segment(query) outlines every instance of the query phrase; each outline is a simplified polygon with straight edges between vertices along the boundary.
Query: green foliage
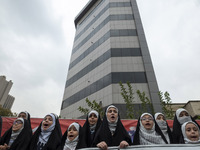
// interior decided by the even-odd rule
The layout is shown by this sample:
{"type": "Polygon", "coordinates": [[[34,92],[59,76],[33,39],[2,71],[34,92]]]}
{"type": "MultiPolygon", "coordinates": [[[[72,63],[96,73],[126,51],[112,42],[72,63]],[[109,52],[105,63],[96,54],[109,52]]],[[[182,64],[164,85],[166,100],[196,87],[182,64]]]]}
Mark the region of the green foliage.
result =
{"type": "Polygon", "coordinates": [[[85,100],[88,106],[91,110],[87,109],[89,108],[84,108],[80,106],[79,105],[78,109],[81,113],[85,114],[85,115],[89,113],[89,111],[94,110],[95,110],[99,113],[101,118],[103,117],[104,113],[103,109],[100,103],[99,105],[95,100],[91,101],[87,98],[85,99],[87,100],[85,100]]]}
{"type": "Polygon", "coordinates": [[[127,90],[124,85],[123,85],[121,81],[119,84],[120,85],[122,98],[123,98],[125,103],[126,103],[126,118],[128,119],[132,119],[136,118],[142,114],[144,112],[148,112],[149,110],[149,106],[152,113],[154,113],[154,109],[151,101],[145,94],[145,92],[140,92],[140,90],[137,90],[136,93],[139,98],[141,102],[141,109],[138,111],[134,111],[134,92],[132,87],[130,83],[131,82],[127,82],[126,84],[128,88],[127,90]]]}
{"type": "Polygon", "coordinates": [[[159,95],[162,108],[163,113],[164,113],[166,118],[169,119],[173,119],[174,115],[173,117],[172,104],[171,106],[172,102],[172,99],[171,101],[170,94],[166,91],[163,95],[163,92],[159,91],[158,95],[159,95]]]}
{"type": "Polygon", "coordinates": [[[154,110],[153,105],[151,101],[145,94],[145,92],[140,92],[140,90],[136,90],[138,91],[136,92],[139,97],[140,101],[142,102],[141,107],[139,114],[139,117],[142,113],[147,112],[148,112],[148,106],[149,106],[151,111],[153,111],[150,113],[154,114],[154,110]]]}
{"type": "Polygon", "coordinates": [[[119,84],[121,88],[121,94],[126,104],[126,110],[127,108],[126,115],[127,119],[133,119],[134,117],[134,112],[133,114],[134,107],[134,103],[133,105],[134,95],[133,97],[134,93],[132,87],[129,81],[128,83],[127,81],[128,91],[127,90],[124,85],[123,85],[121,81],[120,82],[119,84]]]}
{"type": "Polygon", "coordinates": [[[199,120],[200,120],[200,116],[198,116],[194,119],[199,120]]]}
{"type": "Polygon", "coordinates": [[[0,116],[12,117],[16,117],[18,115],[16,113],[12,113],[11,110],[3,108],[0,104],[0,116]]]}

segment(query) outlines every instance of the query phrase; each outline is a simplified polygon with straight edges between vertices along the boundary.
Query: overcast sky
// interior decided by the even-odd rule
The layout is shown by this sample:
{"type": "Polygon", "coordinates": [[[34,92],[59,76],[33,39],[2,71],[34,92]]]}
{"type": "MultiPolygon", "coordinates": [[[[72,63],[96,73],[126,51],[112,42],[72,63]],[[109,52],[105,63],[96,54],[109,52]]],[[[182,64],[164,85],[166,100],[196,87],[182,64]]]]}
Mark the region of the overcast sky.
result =
{"type": "MultiPolygon", "coordinates": [[[[71,53],[75,33],[74,20],[75,17],[89,0],[75,0],[71,1],[65,0],[29,0],[31,1],[21,0],[14,1],[8,0],[0,0],[0,75],[5,75],[8,80],[13,80],[13,86],[9,94],[15,97],[15,101],[11,111],[18,113],[23,110],[28,111],[32,117],[43,117],[48,113],[53,112],[59,115],[60,111],[71,53]]],[[[140,13],[142,20],[145,33],[156,75],[158,84],[160,90],[169,92],[174,103],[185,102],[189,100],[200,100],[200,18],[200,0],[137,0],[140,13]]]]}

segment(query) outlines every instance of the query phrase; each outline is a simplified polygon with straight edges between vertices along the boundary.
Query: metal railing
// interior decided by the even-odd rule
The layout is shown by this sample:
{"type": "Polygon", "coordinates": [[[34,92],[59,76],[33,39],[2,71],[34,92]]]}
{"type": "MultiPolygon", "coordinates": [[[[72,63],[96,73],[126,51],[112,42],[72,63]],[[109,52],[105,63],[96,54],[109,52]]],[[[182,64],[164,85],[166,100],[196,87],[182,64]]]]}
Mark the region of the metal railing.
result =
{"type": "MultiPolygon", "coordinates": [[[[200,144],[163,144],[159,145],[141,145],[129,146],[123,150],[128,150],[126,149],[131,150],[200,150],[200,144]]],[[[108,150],[118,150],[121,148],[117,147],[108,147],[108,150]]],[[[85,149],[80,149],[83,150],[101,150],[98,148],[83,148],[85,149]]]]}

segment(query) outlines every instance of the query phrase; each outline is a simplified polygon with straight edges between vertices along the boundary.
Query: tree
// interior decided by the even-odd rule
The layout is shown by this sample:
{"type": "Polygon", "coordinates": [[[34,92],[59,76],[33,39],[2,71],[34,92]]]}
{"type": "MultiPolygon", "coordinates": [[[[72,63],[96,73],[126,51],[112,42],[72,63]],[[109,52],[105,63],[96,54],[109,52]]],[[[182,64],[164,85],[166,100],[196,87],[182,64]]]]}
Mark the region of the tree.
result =
{"type": "Polygon", "coordinates": [[[85,99],[87,100],[85,100],[88,106],[91,110],[87,109],[89,108],[84,108],[80,106],[79,105],[78,109],[81,113],[85,114],[85,115],[89,113],[89,111],[94,110],[96,110],[99,114],[101,118],[103,118],[104,112],[102,107],[100,103],[99,105],[95,100],[91,101],[87,98],[85,99]]]}
{"type": "Polygon", "coordinates": [[[134,107],[134,92],[131,84],[129,83],[131,82],[127,82],[126,84],[128,88],[129,89],[126,89],[124,83],[123,85],[121,81],[120,80],[119,84],[121,88],[121,92],[122,98],[123,98],[125,103],[126,103],[126,109],[127,119],[132,119],[136,118],[142,114],[143,112],[147,112],[152,111],[150,112],[154,113],[154,109],[151,101],[146,95],[145,92],[141,92],[140,90],[137,90],[136,93],[138,97],[141,102],[141,109],[140,107],[139,111],[136,111],[136,109],[138,108],[134,107]]]}
{"type": "Polygon", "coordinates": [[[139,97],[139,98],[142,103],[141,102],[141,107],[139,117],[142,113],[146,112],[151,111],[152,114],[154,114],[154,109],[153,105],[151,101],[145,94],[145,92],[140,92],[140,90],[136,90],[138,91],[136,92],[139,97]],[[150,107],[150,111],[149,109],[150,107]]]}
{"type": "Polygon", "coordinates": [[[133,114],[134,106],[134,102],[133,104],[134,100],[134,95],[133,97],[134,93],[131,85],[129,82],[127,82],[128,90],[126,89],[124,85],[123,85],[121,81],[119,83],[121,90],[121,94],[126,104],[126,115],[127,119],[133,119],[134,117],[134,112],[133,114]]]}
{"type": "Polygon", "coordinates": [[[166,118],[169,119],[173,119],[174,118],[172,108],[172,101],[170,97],[170,94],[166,91],[163,95],[163,92],[159,91],[158,95],[159,95],[162,108],[163,113],[164,113],[166,118]]]}
{"type": "Polygon", "coordinates": [[[13,117],[17,116],[17,114],[16,113],[12,113],[11,110],[4,108],[0,105],[0,116],[13,117]]]}

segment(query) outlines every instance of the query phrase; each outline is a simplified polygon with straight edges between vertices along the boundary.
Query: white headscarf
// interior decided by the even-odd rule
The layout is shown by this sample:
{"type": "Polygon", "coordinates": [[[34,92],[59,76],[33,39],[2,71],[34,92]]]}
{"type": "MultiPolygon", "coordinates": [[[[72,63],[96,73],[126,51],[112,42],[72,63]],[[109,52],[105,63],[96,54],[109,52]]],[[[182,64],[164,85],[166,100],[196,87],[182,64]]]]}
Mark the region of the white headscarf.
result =
{"type": "MultiPolygon", "coordinates": [[[[27,111],[23,111],[18,114],[20,114],[21,113],[25,113],[26,115],[26,120],[28,120],[28,112],[27,111]]],[[[20,115],[18,115],[18,116],[19,116],[20,115]]]]}
{"type": "Polygon", "coordinates": [[[114,134],[114,133],[116,129],[118,120],[118,115],[116,121],[113,123],[111,123],[107,117],[108,110],[111,108],[115,108],[118,114],[118,108],[113,105],[110,105],[106,110],[106,116],[108,123],[109,128],[112,134],[114,134]]]}
{"type": "MultiPolygon", "coordinates": [[[[79,135],[72,141],[71,142],[68,138],[68,136],[65,142],[65,144],[63,150],[75,150],[79,139],[79,135]]],[[[79,124],[74,122],[75,123],[73,123],[69,126],[67,130],[69,131],[69,130],[73,125],[75,127],[78,132],[79,132],[80,126],[79,124]]]]}
{"type": "MultiPolygon", "coordinates": [[[[91,135],[92,134],[95,132],[96,124],[92,125],[89,124],[90,128],[91,135]]],[[[99,113],[97,111],[93,110],[89,112],[88,115],[88,119],[93,112],[97,117],[98,119],[99,113]]]]}
{"type": "Polygon", "coordinates": [[[17,120],[18,122],[18,120],[22,122],[23,125],[22,126],[18,131],[12,131],[11,137],[8,145],[11,146],[12,144],[16,139],[23,129],[24,127],[24,119],[22,118],[18,118],[14,121],[13,125],[17,120]]]}
{"type": "Polygon", "coordinates": [[[184,111],[188,113],[189,115],[188,111],[182,108],[178,109],[177,108],[176,114],[178,122],[182,125],[184,123],[190,121],[192,121],[190,116],[187,116],[179,117],[180,113],[184,111]]]}
{"type": "Polygon", "coordinates": [[[158,112],[158,114],[157,112],[154,116],[157,123],[164,135],[168,143],[170,143],[169,135],[168,134],[167,130],[168,130],[167,126],[167,122],[164,120],[157,120],[157,118],[159,115],[163,115],[161,116],[165,117],[164,114],[158,112]]]}
{"type": "Polygon", "coordinates": [[[41,133],[40,134],[38,143],[42,143],[40,144],[45,145],[47,142],[51,134],[55,127],[56,123],[56,119],[54,114],[50,113],[51,114],[48,114],[44,117],[49,116],[51,116],[53,120],[53,121],[52,125],[47,129],[45,131],[41,125],[41,133]]]}
{"type": "Polygon", "coordinates": [[[145,126],[143,126],[141,121],[143,116],[146,115],[148,115],[152,117],[153,119],[153,116],[151,114],[147,113],[143,113],[140,118],[140,129],[139,133],[140,145],[144,145],[159,144],[166,144],[162,138],[155,130],[155,122],[151,130],[148,130],[143,127],[145,126]]]}
{"type": "Polygon", "coordinates": [[[95,110],[91,110],[88,114],[88,119],[89,117],[93,112],[97,117],[98,119],[99,113],[95,110]]]}
{"type": "Polygon", "coordinates": [[[192,121],[187,121],[189,122],[185,122],[181,127],[182,133],[184,138],[185,144],[199,144],[200,142],[200,132],[199,128],[196,123],[192,121]],[[194,124],[198,129],[199,135],[199,140],[197,141],[192,141],[189,139],[188,138],[186,134],[185,127],[186,129],[186,125],[189,123],[190,123],[194,124]]]}

